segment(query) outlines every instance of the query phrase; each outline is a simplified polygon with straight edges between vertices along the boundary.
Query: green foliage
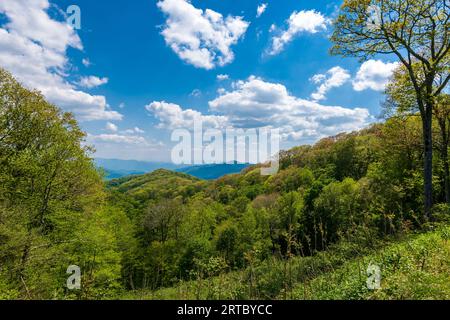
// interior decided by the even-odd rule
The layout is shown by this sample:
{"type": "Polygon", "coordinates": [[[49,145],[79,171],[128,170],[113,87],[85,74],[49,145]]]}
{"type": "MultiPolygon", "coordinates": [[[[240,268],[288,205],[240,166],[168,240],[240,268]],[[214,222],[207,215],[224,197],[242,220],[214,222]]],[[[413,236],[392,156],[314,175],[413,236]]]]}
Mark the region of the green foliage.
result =
{"type": "Polygon", "coordinates": [[[325,187],[314,202],[314,212],[311,218],[317,222],[317,227],[320,232],[320,239],[323,244],[322,247],[325,248],[327,244],[335,242],[341,234],[353,229],[354,226],[364,222],[362,202],[360,198],[359,184],[350,178],[346,178],[344,181],[331,183],[325,187]]]}
{"type": "Polygon", "coordinates": [[[363,236],[350,242],[346,241],[330,246],[329,250],[307,257],[298,257],[288,260],[271,258],[261,262],[256,262],[240,272],[232,272],[194,281],[181,282],[174,287],[151,291],[137,291],[125,294],[122,298],[129,299],[296,299],[300,300],[323,299],[332,300],[355,299],[449,299],[450,287],[448,282],[450,251],[448,235],[450,231],[448,226],[439,228],[433,232],[393,239],[388,242],[378,240],[374,242],[373,236],[368,243],[368,238],[363,236]],[[370,264],[375,264],[381,267],[381,288],[373,290],[367,288],[367,271],[370,264]]]}
{"type": "Polygon", "coordinates": [[[304,168],[300,168],[293,166],[291,166],[275,175],[270,177],[266,182],[266,188],[265,188],[268,193],[279,192],[285,192],[296,191],[300,189],[306,189],[312,184],[314,180],[314,176],[311,170],[304,168]]]}
{"type": "MultiPolygon", "coordinates": [[[[142,200],[140,195],[151,185],[155,188],[158,180],[173,181],[180,178],[179,174],[163,171],[113,182],[110,195],[112,202],[128,209],[127,203],[133,203],[132,217],[142,217],[133,220],[137,230],[135,236],[138,240],[138,263],[134,270],[135,288],[153,288],[175,286],[178,282],[197,279],[196,286],[206,282],[209,289],[207,297],[215,297],[214,280],[207,280],[208,272],[202,271],[211,259],[222,258],[225,266],[220,272],[234,272],[241,269],[252,270],[253,274],[247,275],[240,282],[252,278],[251,290],[265,297],[273,297],[287,291],[292,285],[286,279],[286,274],[295,274],[297,268],[310,268],[296,265],[296,256],[315,256],[314,262],[337,243],[361,243],[370,248],[378,238],[408,232],[420,226],[421,192],[423,185],[420,169],[423,159],[421,148],[420,120],[414,117],[402,118],[396,117],[361,131],[324,139],[313,146],[298,147],[281,153],[281,169],[275,176],[265,177],[260,175],[258,166],[248,168],[240,174],[226,176],[214,181],[202,182],[181,180],[180,185],[169,183],[158,189],[158,196],[142,200]],[[191,182],[196,190],[188,195],[183,192],[191,182]],[[164,188],[171,190],[166,195],[164,188]],[[141,181],[152,181],[148,185],[141,181]]],[[[332,263],[333,268],[358,253],[342,255],[332,263]]],[[[240,297],[247,291],[241,286],[236,286],[229,297],[240,297]]],[[[327,259],[325,263],[312,266],[316,270],[328,270],[327,259]]],[[[351,245],[353,252],[366,252],[357,245],[351,245]]],[[[436,206],[436,214],[444,209],[436,206]]]]}
{"type": "MultiPolygon", "coordinates": [[[[280,171],[272,177],[261,176],[259,166],[249,167],[239,174],[229,175],[213,181],[203,181],[185,174],[165,170],[103,182],[90,157],[92,150],[85,146],[84,135],[72,116],[47,103],[39,93],[24,89],[6,72],[0,71],[1,108],[0,113],[0,299],[107,299],[127,296],[127,291],[140,292],[143,298],[249,299],[331,297],[365,298],[394,296],[429,297],[439,296],[435,289],[425,289],[427,281],[437,281],[439,287],[444,286],[442,272],[449,272],[433,263],[448,259],[446,250],[441,257],[426,241],[439,242],[437,236],[424,237],[424,242],[413,247],[408,262],[410,266],[424,265],[419,273],[405,267],[394,253],[385,255],[384,263],[392,268],[392,286],[382,294],[374,295],[361,287],[360,274],[347,275],[345,268],[355,269],[355,261],[379,248],[385,241],[425,227],[421,220],[423,176],[420,170],[423,161],[421,123],[417,117],[395,117],[360,131],[323,139],[313,146],[302,146],[280,153],[280,171]],[[78,265],[82,272],[82,290],[69,290],[66,286],[68,265],[78,265]],[[333,287],[337,276],[347,279],[339,290],[333,287]],[[420,285],[420,290],[400,282],[413,279],[420,285]],[[397,265],[409,273],[403,278],[395,269],[397,265]]],[[[448,204],[440,203],[433,208],[436,219],[444,224],[450,220],[448,204]]],[[[434,167],[434,179],[439,181],[443,164],[434,167]]],[[[441,187],[435,183],[436,199],[442,192],[441,187]]],[[[443,229],[441,239],[448,239],[448,229],[443,229]]]]}
{"type": "Polygon", "coordinates": [[[450,248],[448,239],[442,236],[450,231],[448,226],[437,232],[421,235],[414,239],[395,244],[370,255],[347,262],[339,268],[331,272],[322,275],[310,281],[298,285],[294,290],[293,298],[298,299],[388,299],[415,300],[450,299],[450,286],[448,280],[448,276],[450,272],[450,248]],[[367,279],[367,269],[370,264],[378,264],[381,270],[381,289],[369,290],[366,283],[367,279]]]}
{"type": "Polygon", "coordinates": [[[25,89],[6,72],[0,69],[0,279],[0,297],[5,298],[40,299],[65,298],[100,298],[110,296],[120,288],[121,272],[134,241],[132,226],[123,212],[107,206],[101,178],[89,156],[91,149],[84,146],[84,135],[71,114],[65,113],[45,101],[41,94],[25,89]],[[66,289],[67,269],[70,265],[78,265],[82,272],[82,290],[70,291],[66,289]]]}

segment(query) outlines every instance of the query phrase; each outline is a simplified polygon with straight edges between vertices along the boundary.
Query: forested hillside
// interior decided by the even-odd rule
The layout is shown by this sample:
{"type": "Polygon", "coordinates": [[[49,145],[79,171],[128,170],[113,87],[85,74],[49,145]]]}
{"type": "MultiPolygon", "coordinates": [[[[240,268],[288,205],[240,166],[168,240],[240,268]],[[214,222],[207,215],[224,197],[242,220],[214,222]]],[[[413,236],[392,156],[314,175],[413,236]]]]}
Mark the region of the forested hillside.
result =
{"type": "MultiPolygon", "coordinates": [[[[85,136],[71,115],[46,102],[39,93],[25,89],[5,71],[0,71],[0,93],[2,105],[0,111],[0,298],[7,299],[93,299],[127,297],[172,297],[173,293],[159,289],[186,283],[196,286],[200,298],[218,298],[211,290],[205,297],[204,284],[213,281],[237,281],[248,290],[231,293],[225,298],[314,298],[323,286],[342,272],[341,266],[354,270],[357,258],[375,253],[387,244],[410,237],[412,233],[433,230],[450,219],[450,211],[446,199],[441,153],[434,153],[433,221],[423,221],[422,139],[420,119],[414,115],[397,114],[364,130],[323,139],[313,146],[301,146],[280,153],[280,170],[275,176],[261,176],[259,166],[248,167],[239,174],[229,175],[213,181],[201,180],[183,173],[161,170],[149,174],[118,179],[105,184],[92,159],[92,149],[84,144],[85,136]],[[68,290],[66,269],[71,265],[78,265],[83,273],[81,290],[68,290]],[[301,283],[316,278],[307,288],[301,283]],[[321,276],[324,271],[336,273],[321,276]]],[[[408,268],[399,262],[407,277],[412,276],[420,262],[424,283],[448,277],[448,229],[439,227],[437,235],[419,237],[414,247],[419,257],[408,268]],[[434,274],[426,281],[427,269],[434,274]],[[443,251],[438,254],[436,247],[441,245],[443,251]]],[[[373,294],[342,291],[334,288],[328,298],[371,298],[373,294]]],[[[426,298],[448,297],[448,282],[441,281],[442,290],[427,292],[426,298]]],[[[396,290],[376,292],[374,297],[401,298],[396,290]]],[[[433,148],[440,151],[443,145],[437,124],[433,129],[436,133],[433,148]]],[[[395,256],[395,250],[387,249],[393,254],[381,259],[400,259],[409,250],[401,244],[400,256],[395,256]]],[[[352,282],[357,274],[346,273],[341,276],[352,282]]],[[[394,271],[388,277],[398,277],[394,271]]]]}
{"type": "Polygon", "coordinates": [[[310,257],[294,257],[288,260],[270,259],[263,262],[253,263],[243,270],[223,274],[195,281],[183,281],[170,288],[164,288],[153,291],[143,290],[126,293],[122,298],[131,299],[173,299],[180,300],[203,299],[259,299],[340,300],[371,299],[406,300],[450,299],[450,288],[448,281],[450,270],[449,228],[445,227],[428,233],[417,235],[412,234],[381,242],[344,242],[331,246],[327,250],[310,257]],[[382,290],[372,290],[368,289],[368,271],[375,262],[382,269],[382,290]]]}

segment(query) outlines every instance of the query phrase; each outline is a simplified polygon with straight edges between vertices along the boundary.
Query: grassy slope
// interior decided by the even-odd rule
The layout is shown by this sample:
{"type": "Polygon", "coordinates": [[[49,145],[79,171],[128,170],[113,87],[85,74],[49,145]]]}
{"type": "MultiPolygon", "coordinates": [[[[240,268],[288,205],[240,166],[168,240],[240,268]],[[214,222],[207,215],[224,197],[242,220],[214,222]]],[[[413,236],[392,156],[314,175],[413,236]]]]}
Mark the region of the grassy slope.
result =
{"type": "Polygon", "coordinates": [[[206,280],[200,280],[180,283],[177,287],[163,289],[153,292],[141,292],[127,293],[124,299],[272,299],[280,299],[450,299],[450,227],[446,226],[432,232],[409,236],[401,240],[383,245],[364,246],[351,244],[343,244],[312,257],[294,258],[287,262],[272,260],[241,272],[233,272],[206,280]],[[373,291],[367,289],[367,268],[373,262],[381,267],[382,276],[381,289],[373,291]]]}
{"type": "Polygon", "coordinates": [[[302,299],[409,299],[417,300],[436,299],[450,299],[450,227],[431,233],[419,235],[410,240],[394,244],[367,256],[348,262],[334,272],[326,273],[306,283],[300,283],[294,288],[293,298],[302,299]],[[381,268],[381,289],[373,291],[367,289],[366,282],[367,278],[366,273],[370,263],[378,264],[381,268]]]}

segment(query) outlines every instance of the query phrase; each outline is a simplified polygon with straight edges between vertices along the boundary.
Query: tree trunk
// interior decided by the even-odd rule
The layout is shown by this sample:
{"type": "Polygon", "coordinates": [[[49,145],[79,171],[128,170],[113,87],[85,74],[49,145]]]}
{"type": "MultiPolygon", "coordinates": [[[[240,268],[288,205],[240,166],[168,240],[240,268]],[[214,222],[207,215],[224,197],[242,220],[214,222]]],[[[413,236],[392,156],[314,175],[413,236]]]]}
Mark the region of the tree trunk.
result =
{"type": "Polygon", "coordinates": [[[442,151],[442,160],[444,168],[443,167],[444,173],[444,184],[445,202],[450,205],[450,177],[449,166],[448,153],[448,149],[449,148],[445,147],[445,150],[442,151]]]}
{"type": "Polygon", "coordinates": [[[442,143],[440,148],[442,165],[443,174],[442,187],[443,191],[444,199],[447,204],[450,204],[450,177],[449,166],[448,151],[449,139],[447,131],[447,120],[448,119],[444,118],[439,120],[439,127],[440,125],[442,143]]]}
{"type": "Polygon", "coordinates": [[[433,195],[432,180],[432,146],[432,111],[433,109],[431,105],[427,105],[424,115],[423,121],[423,129],[424,151],[424,217],[425,221],[429,221],[432,216],[433,195]]]}

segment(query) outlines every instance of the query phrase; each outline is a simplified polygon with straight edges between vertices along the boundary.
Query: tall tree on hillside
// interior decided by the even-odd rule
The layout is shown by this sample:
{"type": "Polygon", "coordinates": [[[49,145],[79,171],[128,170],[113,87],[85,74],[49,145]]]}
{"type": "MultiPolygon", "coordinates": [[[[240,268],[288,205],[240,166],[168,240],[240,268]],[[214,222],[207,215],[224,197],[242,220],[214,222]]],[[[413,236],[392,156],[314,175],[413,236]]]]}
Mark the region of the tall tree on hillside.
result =
{"type": "MultiPolygon", "coordinates": [[[[394,73],[392,80],[387,87],[386,92],[388,96],[385,106],[389,113],[394,112],[400,115],[416,114],[420,110],[417,104],[413,85],[410,80],[408,72],[404,66],[400,66],[394,73]]],[[[446,92],[442,92],[437,98],[433,112],[434,118],[438,123],[440,138],[438,147],[442,168],[442,189],[446,203],[450,203],[450,177],[449,168],[448,149],[450,141],[450,94],[446,92]]],[[[435,87],[438,87],[446,77],[448,73],[448,71],[443,74],[439,74],[435,80],[435,87]]],[[[423,79],[423,73],[420,65],[416,63],[413,67],[418,77],[423,79]]]]}
{"type": "MultiPolygon", "coordinates": [[[[46,101],[40,93],[26,89],[7,72],[0,67],[0,274],[4,274],[8,284],[16,291],[19,297],[34,298],[54,298],[56,294],[64,295],[65,269],[72,264],[88,267],[92,272],[87,278],[94,279],[95,272],[102,264],[101,277],[105,283],[120,276],[120,271],[112,272],[119,268],[113,235],[104,225],[109,217],[104,213],[102,217],[105,223],[95,220],[100,214],[93,215],[102,203],[104,198],[102,180],[89,156],[90,148],[84,146],[84,134],[71,114],[63,112],[46,101]]],[[[83,290],[92,287],[93,283],[84,282],[83,290]]]]}
{"type": "Polygon", "coordinates": [[[439,125],[441,137],[441,141],[440,150],[444,177],[443,181],[445,200],[447,204],[450,204],[450,175],[449,166],[448,149],[450,141],[450,94],[443,94],[437,98],[437,104],[438,107],[435,113],[439,125]]]}
{"type": "Polygon", "coordinates": [[[438,87],[434,85],[437,75],[444,70],[449,70],[448,57],[450,53],[450,36],[449,32],[450,0],[345,0],[341,8],[340,13],[334,24],[335,28],[332,39],[335,45],[332,49],[332,53],[347,56],[355,56],[364,60],[375,55],[382,54],[395,55],[406,69],[411,82],[414,88],[415,97],[422,120],[424,147],[424,218],[428,220],[431,216],[432,203],[432,124],[433,112],[437,103],[436,99],[447,85],[450,80],[449,74],[438,87]],[[414,69],[414,63],[418,63],[423,73],[423,77],[418,77],[414,69]]]}

